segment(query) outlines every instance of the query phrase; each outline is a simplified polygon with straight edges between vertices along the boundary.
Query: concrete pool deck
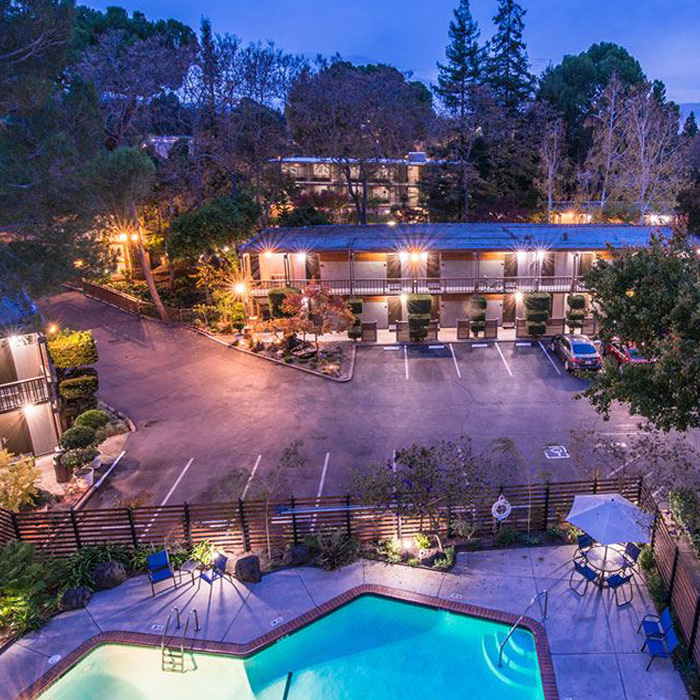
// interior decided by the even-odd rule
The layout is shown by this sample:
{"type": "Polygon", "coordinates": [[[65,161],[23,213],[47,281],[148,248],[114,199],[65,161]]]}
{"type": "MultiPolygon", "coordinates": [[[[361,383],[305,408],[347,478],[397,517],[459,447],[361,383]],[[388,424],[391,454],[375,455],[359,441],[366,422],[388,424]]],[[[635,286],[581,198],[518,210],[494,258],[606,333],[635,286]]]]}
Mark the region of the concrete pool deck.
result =
{"type": "MultiPolygon", "coordinates": [[[[0,656],[0,699],[11,700],[51,668],[54,655],[64,657],[89,638],[107,631],[136,632],[159,635],[173,605],[183,611],[198,610],[202,631],[187,635],[200,640],[245,644],[363,584],[372,584],[519,615],[536,592],[549,590],[549,613],[545,626],[561,700],[581,700],[602,694],[616,700],[655,698],[686,700],[687,696],[681,679],[668,660],[655,661],[650,671],[644,672],[649,656],[639,651],[644,640],[636,631],[642,616],[655,610],[647,592],[637,576],[632,604],[617,608],[611,592],[590,588],[582,599],[570,590],[568,582],[573,546],[498,550],[459,554],[453,571],[445,573],[361,561],[331,573],[308,567],[281,570],[265,576],[261,584],[231,584],[226,581],[163,590],[154,599],[145,576],[133,578],[117,588],[94,595],[86,609],[60,614],[42,629],[19,639],[0,656]]],[[[536,605],[528,615],[539,620],[536,605]]]]}

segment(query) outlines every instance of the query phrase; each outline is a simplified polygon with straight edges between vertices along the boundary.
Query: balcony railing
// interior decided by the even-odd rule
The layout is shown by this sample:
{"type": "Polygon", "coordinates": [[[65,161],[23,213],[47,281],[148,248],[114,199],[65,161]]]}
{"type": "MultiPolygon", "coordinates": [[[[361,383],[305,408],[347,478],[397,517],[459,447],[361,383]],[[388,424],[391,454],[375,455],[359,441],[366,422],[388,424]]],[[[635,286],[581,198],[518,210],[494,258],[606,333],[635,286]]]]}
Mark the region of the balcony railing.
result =
{"type": "MultiPolygon", "coordinates": [[[[531,276],[527,277],[472,277],[450,278],[405,278],[395,279],[377,278],[355,279],[319,279],[318,283],[328,287],[334,293],[344,295],[373,296],[393,296],[412,293],[439,295],[452,294],[532,292],[536,291],[555,292],[577,292],[586,291],[582,281],[572,276],[554,276],[542,277],[531,276]]],[[[250,292],[253,296],[264,297],[270,289],[286,286],[302,288],[311,281],[306,279],[292,279],[287,282],[280,280],[249,280],[250,292]]]]}
{"type": "Polygon", "coordinates": [[[0,413],[16,410],[28,404],[32,404],[44,402],[49,400],[50,394],[47,382],[44,377],[36,377],[2,385],[0,385],[0,413]]]}

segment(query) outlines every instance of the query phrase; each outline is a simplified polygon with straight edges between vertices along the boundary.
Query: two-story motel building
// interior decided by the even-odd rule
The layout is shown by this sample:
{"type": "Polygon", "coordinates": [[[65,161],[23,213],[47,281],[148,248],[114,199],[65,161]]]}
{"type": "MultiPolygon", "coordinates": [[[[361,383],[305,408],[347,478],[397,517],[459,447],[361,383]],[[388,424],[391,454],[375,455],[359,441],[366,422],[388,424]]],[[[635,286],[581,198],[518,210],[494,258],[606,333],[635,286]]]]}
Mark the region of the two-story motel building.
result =
{"type": "Polygon", "coordinates": [[[566,298],[569,293],[586,293],[582,278],[599,257],[608,258],[612,249],[642,246],[648,242],[652,226],[610,225],[575,225],[478,223],[422,224],[333,225],[292,228],[266,228],[241,247],[248,295],[254,315],[266,314],[268,289],[283,286],[301,287],[312,278],[330,286],[332,292],[363,299],[362,322],[375,322],[380,330],[406,319],[405,296],[412,293],[429,294],[432,298],[432,315],[442,328],[455,328],[458,319],[468,318],[469,298],[476,293],[487,298],[487,319],[509,328],[523,313],[521,307],[524,293],[535,291],[552,292],[552,317],[563,317],[566,313],[566,298]]]}

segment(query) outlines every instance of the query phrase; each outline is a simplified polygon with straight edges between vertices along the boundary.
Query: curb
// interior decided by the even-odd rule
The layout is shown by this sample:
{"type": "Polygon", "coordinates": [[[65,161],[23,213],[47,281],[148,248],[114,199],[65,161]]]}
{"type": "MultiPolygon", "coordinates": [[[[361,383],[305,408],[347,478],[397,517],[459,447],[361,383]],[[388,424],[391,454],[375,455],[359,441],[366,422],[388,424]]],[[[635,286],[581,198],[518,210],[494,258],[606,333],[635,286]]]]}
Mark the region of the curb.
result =
{"type": "Polygon", "coordinates": [[[182,325],[181,327],[189,330],[223,346],[237,351],[255,358],[262,359],[287,368],[301,371],[320,378],[338,383],[345,383],[351,381],[354,375],[355,362],[357,353],[357,345],[353,343],[350,361],[350,366],[348,376],[343,378],[329,376],[304,367],[291,364],[242,348],[222,340],[198,328],[187,325],[182,325]]]}

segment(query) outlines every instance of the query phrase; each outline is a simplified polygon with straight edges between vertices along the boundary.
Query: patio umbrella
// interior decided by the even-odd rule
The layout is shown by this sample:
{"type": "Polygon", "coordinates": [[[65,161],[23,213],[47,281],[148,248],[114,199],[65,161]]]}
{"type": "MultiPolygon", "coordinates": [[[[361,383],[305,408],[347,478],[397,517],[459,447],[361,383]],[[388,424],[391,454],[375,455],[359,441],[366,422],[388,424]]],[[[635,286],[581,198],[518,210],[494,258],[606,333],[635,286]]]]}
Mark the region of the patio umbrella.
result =
{"type": "Polygon", "coordinates": [[[623,542],[637,542],[646,543],[650,541],[650,533],[653,515],[642,510],[630,501],[619,494],[584,495],[575,496],[572,507],[566,519],[570,523],[581,529],[601,544],[608,545],[623,542]]]}

